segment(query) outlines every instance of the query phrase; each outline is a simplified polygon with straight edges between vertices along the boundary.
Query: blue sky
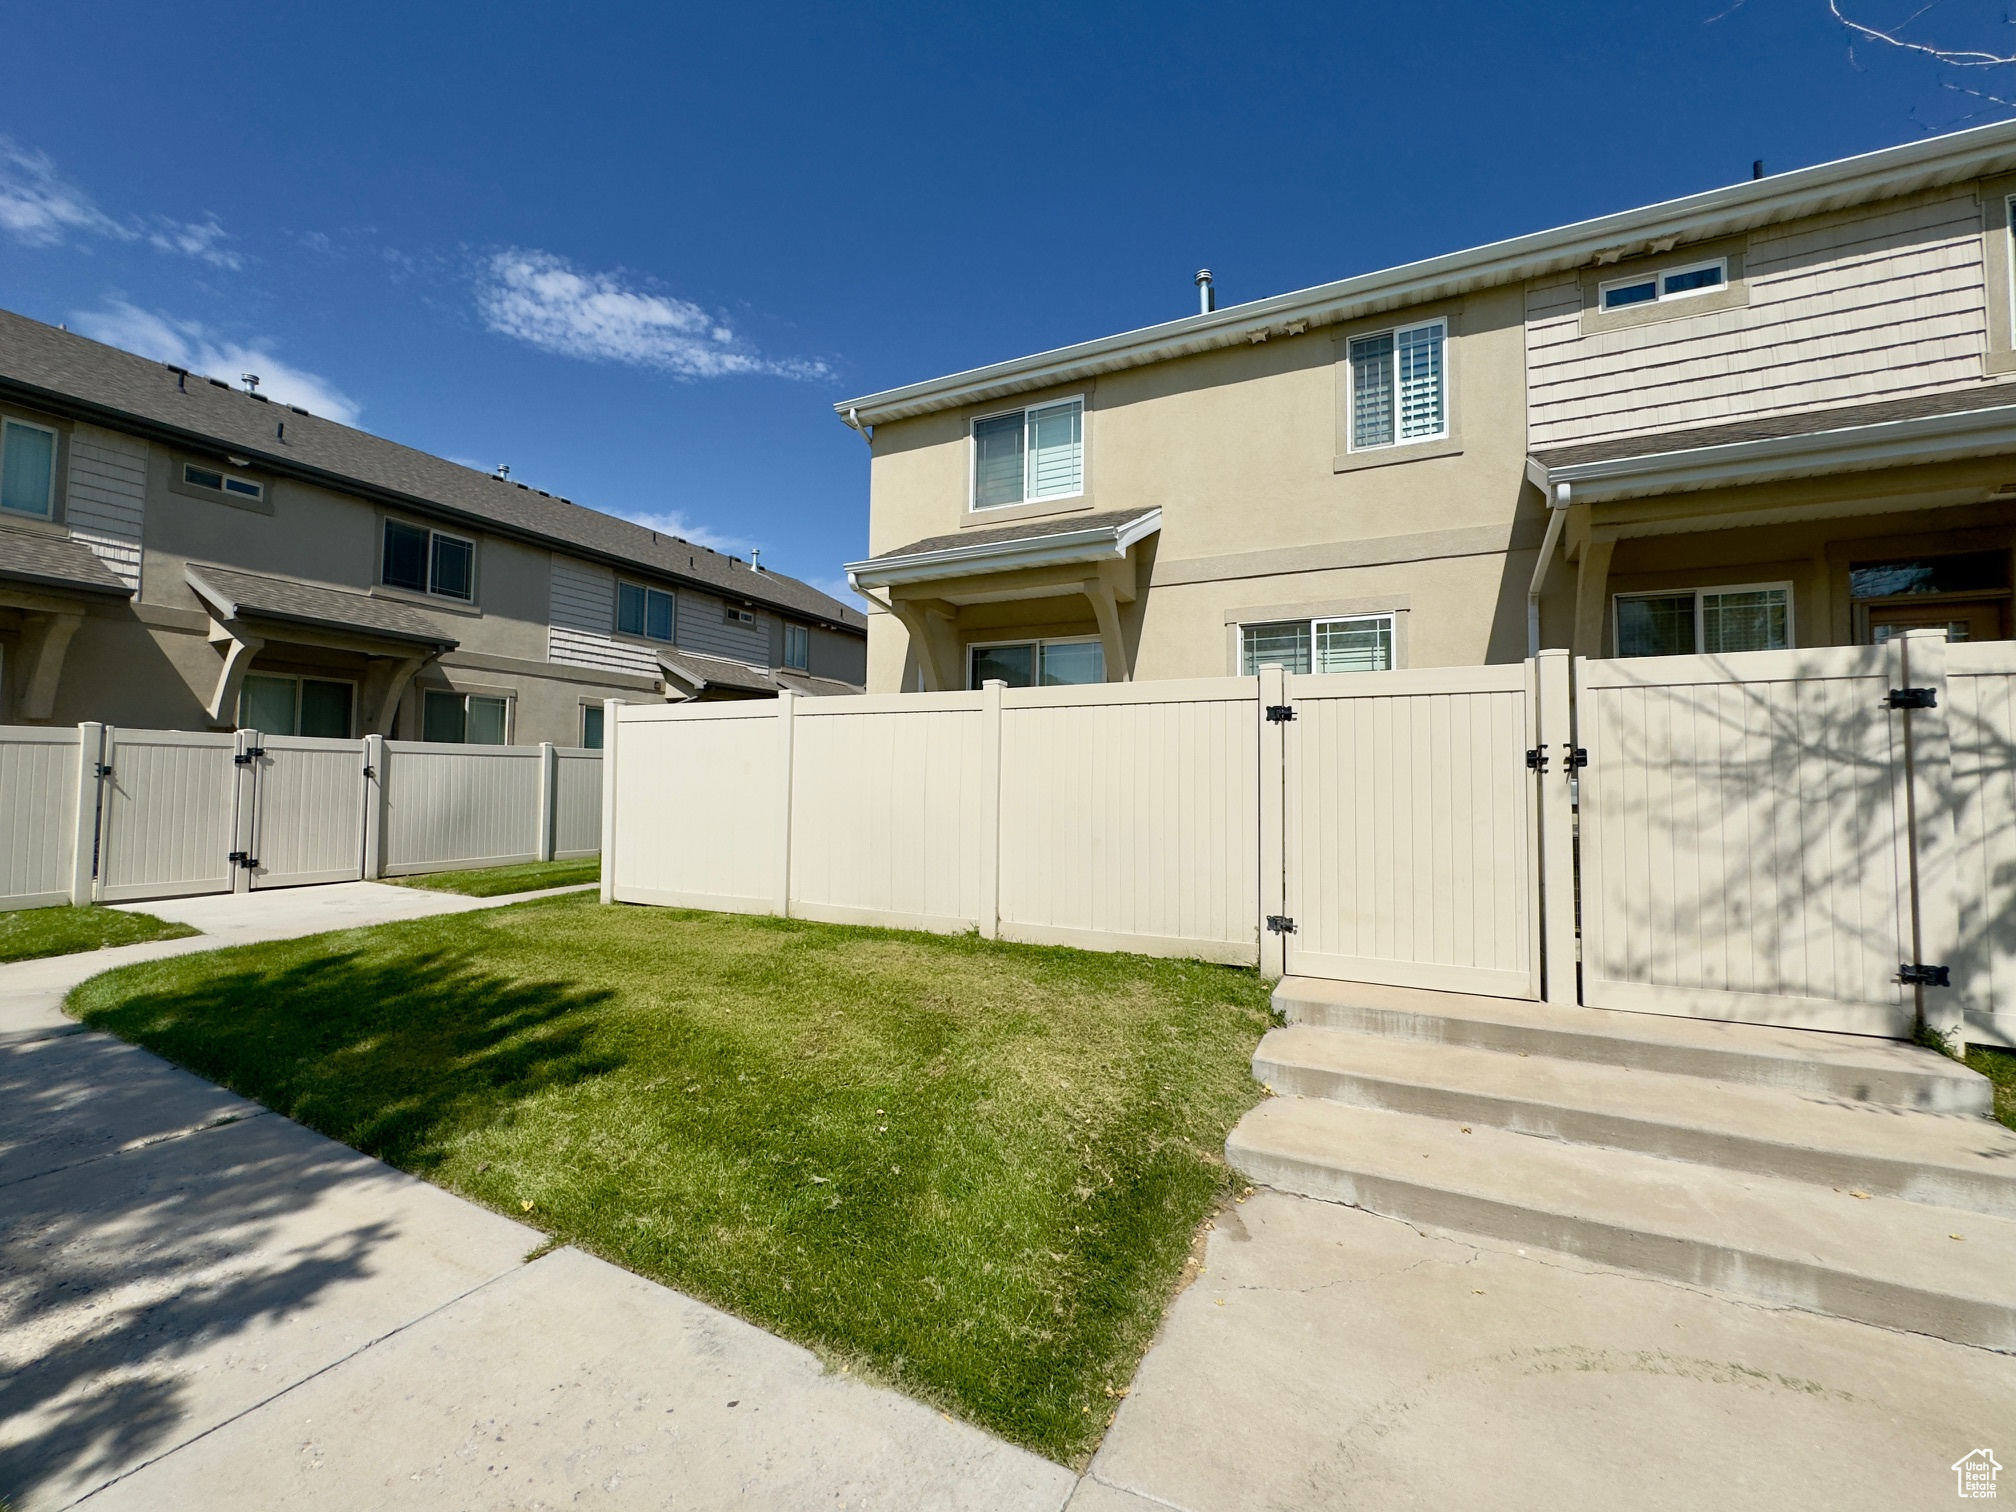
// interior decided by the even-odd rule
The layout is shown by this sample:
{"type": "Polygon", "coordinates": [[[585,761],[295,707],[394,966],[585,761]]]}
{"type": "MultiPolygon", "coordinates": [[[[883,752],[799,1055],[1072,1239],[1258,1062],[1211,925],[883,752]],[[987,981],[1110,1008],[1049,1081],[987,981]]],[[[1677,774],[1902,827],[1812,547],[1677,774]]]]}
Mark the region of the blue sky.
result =
{"type": "MultiPolygon", "coordinates": [[[[831,415],[836,399],[1181,315],[1194,308],[1191,272],[1208,263],[1228,304],[1745,178],[1755,157],[1782,171],[2005,115],[1921,59],[1851,40],[1820,0],[1529,6],[1426,0],[1404,5],[635,6],[351,5],[9,7],[14,66],[0,104],[0,305],[227,377],[258,370],[268,391],[396,439],[732,549],[831,587],[866,545],[867,449],[831,415]]],[[[1956,3],[1915,21],[1909,36],[2016,52],[2016,30],[1992,7],[1956,3]]],[[[1961,80],[2008,96],[2005,68],[1961,80]]],[[[1850,15],[1888,25],[1916,7],[1861,12],[1850,15]]]]}

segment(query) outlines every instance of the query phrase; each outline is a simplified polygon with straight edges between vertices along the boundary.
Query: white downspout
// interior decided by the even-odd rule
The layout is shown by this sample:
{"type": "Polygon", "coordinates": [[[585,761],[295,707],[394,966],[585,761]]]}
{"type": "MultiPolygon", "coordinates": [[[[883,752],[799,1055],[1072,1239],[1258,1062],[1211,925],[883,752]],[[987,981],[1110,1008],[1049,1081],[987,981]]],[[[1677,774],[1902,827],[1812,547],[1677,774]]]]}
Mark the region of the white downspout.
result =
{"type": "Polygon", "coordinates": [[[1571,495],[1571,484],[1564,482],[1552,485],[1548,522],[1527,596],[1528,657],[1537,656],[1540,650],[1540,599],[1552,558],[1557,548],[1571,495]]]}

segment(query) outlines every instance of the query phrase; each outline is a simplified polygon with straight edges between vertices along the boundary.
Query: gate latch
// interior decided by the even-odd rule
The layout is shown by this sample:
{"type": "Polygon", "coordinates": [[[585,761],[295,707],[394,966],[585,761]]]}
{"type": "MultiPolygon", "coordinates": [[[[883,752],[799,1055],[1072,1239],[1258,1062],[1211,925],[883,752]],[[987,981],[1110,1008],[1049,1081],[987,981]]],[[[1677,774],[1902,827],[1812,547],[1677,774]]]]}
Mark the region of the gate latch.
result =
{"type": "Polygon", "coordinates": [[[1269,932],[1284,935],[1293,934],[1297,931],[1295,921],[1292,917],[1280,915],[1269,915],[1266,919],[1266,927],[1269,932]]]}
{"type": "Polygon", "coordinates": [[[233,851],[228,853],[227,860],[232,863],[248,870],[258,869],[259,862],[246,851],[233,851]]]}
{"type": "Polygon", "coordinates": [[[234,765],[241,766],[250,766],[257,758],[263,758],[266,754],[264,747],[251,747],[240,753],[236,753],[233,757],[234,765]]]}
{"type": "Polygon", "coordinates": [[[1901,985],[1950,987],[1950,968],[1944,965],[1901,964],[1897,979],[1901,985]]]}
{"type": "Polygon", "coordinates": [[[1525,753],[1525,765],[1529,770],[1543,774],[1547,771],[1549,758],[1544,746],[1527,749],[1525,753]]]}
{"type": "Polygon", "coordinates": [[[1295,721],[1296,713],[1292,705],[1279,704],[1267,706],[1266,711],[1266,717],[1269,723],[1283,723],[1295,721]]]}
{"type": "Polygon", "coordinates": [[[1568,765],[1573,769],[1579,769],[1586,768],[1589,763],[1589,756],[1586,749],[1578,746],[1571,749],[1568,756],[1568,765]]]}
{"type": "Polygon", "coordinates": [[[1936,709],[1936,690],[1932,688],[1907,687],[1888,690],[1884,706],[1892,710],[1936,709]]]}
{"type": "Polygon", "coordinates": [[[99,762],[95,767],[95,775],[97,779],[102,780],[111,777],[113,773],[113,766],[99,762]]]}

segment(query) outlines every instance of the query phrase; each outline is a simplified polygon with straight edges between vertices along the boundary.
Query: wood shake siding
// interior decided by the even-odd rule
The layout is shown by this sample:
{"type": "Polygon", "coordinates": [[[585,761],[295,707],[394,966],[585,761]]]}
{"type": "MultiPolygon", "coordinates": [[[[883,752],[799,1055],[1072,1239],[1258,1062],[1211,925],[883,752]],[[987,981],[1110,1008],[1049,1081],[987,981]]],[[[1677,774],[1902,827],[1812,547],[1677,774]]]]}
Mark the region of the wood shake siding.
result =
{"type": "Polygon", "coordinates": [[[770,645],[769,616],[762,608],[755,609],[755,624],[730,623],[725,617],[725,601],[712,595],[683,589],[678,594],[676,637],[679,646],[699,653],[729,658],[760,667],[768,666],[770,645]]]}
{"type": "MultiPolygon", "coordinates": [[[[1749,305],[1586,335],[1582,334],[1582,283],[1575,275],[1530,285],[1527,297],[1529,443],[1534,450],[1746,418],[1964,389],[1981,383],[1986,324],[1979,207],[1972,191],[1939,192],[1751,233],[1744,261],[1749,305]]],[[[1656,264],[1686,262],[1684,246],[1656,264]]]]}
{"type": "Polygon", "coordinates": [[[80,422],[71,430],[64,519],[72,536],[95,554],[110,570],[138,591],[141,574],[141,550],[148,452],[144,442],[80,422]]]}
{"type": "Polygon", "coordinates": [[[552,556],[548,661],[653,676],[660,672],[655,656],[649,648],[635,642],[618,640],[613,636],[616,576],[610,569],[593,566],[556,554],[552,556]]]}

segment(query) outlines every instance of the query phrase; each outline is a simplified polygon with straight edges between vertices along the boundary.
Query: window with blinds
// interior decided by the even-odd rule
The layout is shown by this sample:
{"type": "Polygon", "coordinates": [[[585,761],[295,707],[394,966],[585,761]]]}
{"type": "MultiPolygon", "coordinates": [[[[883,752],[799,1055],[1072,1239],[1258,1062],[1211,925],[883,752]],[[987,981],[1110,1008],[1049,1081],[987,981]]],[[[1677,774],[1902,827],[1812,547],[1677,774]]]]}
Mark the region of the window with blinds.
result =
{"type": "Polygon", "coordinates": [[[1351,449],[1355,451],[1442,437],[1448,433],[1445,358],[1447,323],[1436,321],[1353,339],[1349,345],[1351,396],[1351,449]]]}
{"type": "Polygon", "coordinates": [[[1744,585],[1661,593],[1615,595],[1613,602],[1615,655],[1631,657],[1785,649],[1792,645],[1791,584],[1744,585]]]}
{"type": "Polygon", "coordinates": [[[1395,666],[1395,616],[1381,614],[1246,624],[1241,626],[1241,672],[1253,676],[1263,664],[1280,664],[1288,673],[1303,674],[1313,672],[1321,674],[1390,670],[1395,666]]]}
{"type": "Polygon", "coordinates": [[[1071,399],[973,421],[973,508],[979,509],[1083,494],[1083,399],[1071,399]]]}

